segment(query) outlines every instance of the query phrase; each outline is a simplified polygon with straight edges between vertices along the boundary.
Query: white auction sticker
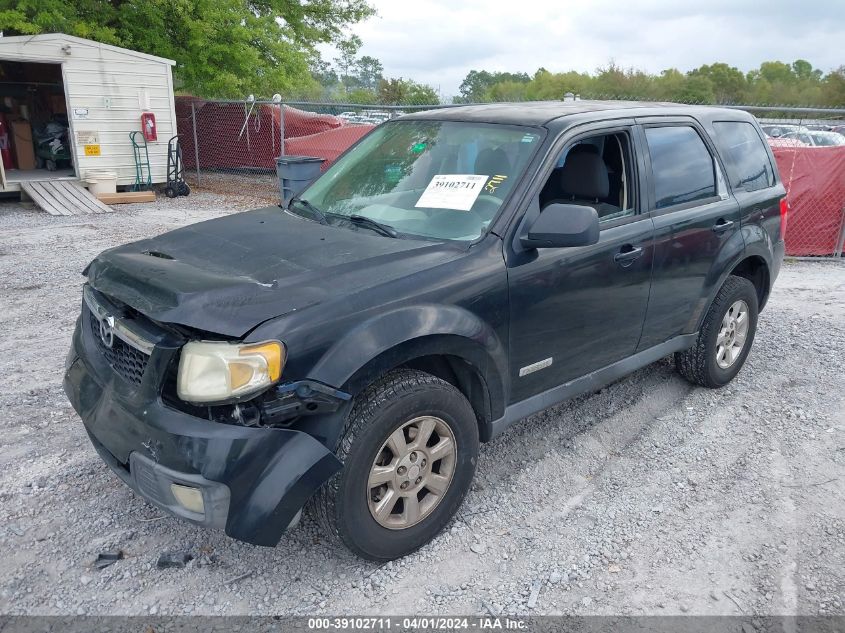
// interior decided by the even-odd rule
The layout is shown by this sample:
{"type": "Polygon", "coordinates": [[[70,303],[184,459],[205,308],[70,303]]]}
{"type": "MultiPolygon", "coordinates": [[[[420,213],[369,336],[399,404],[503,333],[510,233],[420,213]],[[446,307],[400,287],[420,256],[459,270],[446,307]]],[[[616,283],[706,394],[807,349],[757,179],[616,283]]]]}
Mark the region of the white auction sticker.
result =
{"type": "Polygon", "coordinates": [[[415,207],[448,209],[465,211],[469,211],[483,189],[488,177],[487,175],[435,175],[417,202],[415,207]]]}

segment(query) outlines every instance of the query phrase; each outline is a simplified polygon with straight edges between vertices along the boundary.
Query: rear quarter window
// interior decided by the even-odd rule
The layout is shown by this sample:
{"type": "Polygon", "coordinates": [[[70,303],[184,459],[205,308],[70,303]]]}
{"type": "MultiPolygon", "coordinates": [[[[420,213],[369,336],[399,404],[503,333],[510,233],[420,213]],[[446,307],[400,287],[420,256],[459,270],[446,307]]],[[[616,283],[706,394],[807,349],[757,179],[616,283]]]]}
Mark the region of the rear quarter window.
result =
{"type": "Polygon", "coordinates": [[[733,188],[754,191],[773,186],[775,182],[774,171],[763,141],[756,129],[750,122],[714,122],[713,126],[716,133],[714,140],[724,160],[728,178],[733,188]]]}
{"type": "Polygon", "coordinates": [[[715,171],[713,159],[702,139],[693,127],[683,126],[649,127],[645,130],[651,162],[655,196],[655,206],[659,209],[711,198],[717,196],[715,171]]]}

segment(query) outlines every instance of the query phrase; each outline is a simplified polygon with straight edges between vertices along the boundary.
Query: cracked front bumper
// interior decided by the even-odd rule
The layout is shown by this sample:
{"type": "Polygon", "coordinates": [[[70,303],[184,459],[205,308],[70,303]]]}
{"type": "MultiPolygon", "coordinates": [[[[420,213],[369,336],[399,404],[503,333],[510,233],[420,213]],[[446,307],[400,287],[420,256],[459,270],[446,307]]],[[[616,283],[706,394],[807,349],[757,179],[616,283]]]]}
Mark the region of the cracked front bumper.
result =
{"type": "MultiPolygon", "coordinates": [[[[113,471],[137,493],[166,512],[203,526],[222,529],[233,538],[257,545],[274,546],[313,493],[341,467],[339,460],[320,442],[304,432],[288,429],[247,427],[204,420],[167,406],[152,388],[129,384],[107,366],[85,342],[86,331],[78,325],[75,332],[63,384],[65,392],[82,420],[96,450],[113,471]],[[176,501],[171,490],[172,483],[198,488],[202,493],[205,512],[200,514],[187,510],[176,501]]],[[[150,363],[155,364],[155,350],[150,363]]]]}

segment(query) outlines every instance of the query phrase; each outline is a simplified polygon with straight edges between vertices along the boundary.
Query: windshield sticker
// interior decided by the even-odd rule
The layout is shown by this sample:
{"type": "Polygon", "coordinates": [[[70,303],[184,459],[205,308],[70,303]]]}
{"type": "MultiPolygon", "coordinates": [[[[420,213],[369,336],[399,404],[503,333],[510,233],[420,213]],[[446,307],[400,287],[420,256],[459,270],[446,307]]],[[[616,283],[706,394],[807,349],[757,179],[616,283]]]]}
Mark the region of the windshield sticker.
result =
{"type": "Polygon", "coordinates": [[[488,175],[435,175],[416,203],[415,207],[448,209],[464,211],[469,211],[483,189],[488,178],[488,175]]]}
{"type": "Polygon", "coordinates": [[[420,153],[424,151],[428,145],[424,142],[418,142],[413,145],[409,150],[413,153],[420,153]]]}
{"type": "Polygon", "coordinates": [[[536,136],[535,135],[526,133],[522,138],[521,141],[523,143],[531,143],[535,140],[536,136]]]}
{"type": "Polygon", "coordinates": [[[507,175],[493,175],[490,179],[485,186],[485,191],[491,194],[495,193],[496,189],[507,179],[507,175]]]}
{"type": "Polygon", "coordinates": [[[402,165],[398,164],[387,164],[384,169],[384,177],[387,184],[396,185],[402,179],[403,175],[402,165]]]}

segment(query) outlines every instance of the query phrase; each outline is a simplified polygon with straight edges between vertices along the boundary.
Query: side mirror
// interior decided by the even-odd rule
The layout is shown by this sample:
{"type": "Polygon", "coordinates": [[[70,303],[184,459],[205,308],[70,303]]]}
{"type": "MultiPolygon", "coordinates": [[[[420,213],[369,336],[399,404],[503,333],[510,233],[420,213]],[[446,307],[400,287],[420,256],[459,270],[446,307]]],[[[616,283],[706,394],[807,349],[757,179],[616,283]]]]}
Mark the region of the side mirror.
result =
{"type": "Polygon", "coordinates": [[[545,207],[530,225],[526,235],[520,238],[521,244],[526,248],[570,247],[577,246],[585,246],[597,243],[599,239],[599,221],[597,211],[592,207],[570,204],[552,203],[545,207]]]}

